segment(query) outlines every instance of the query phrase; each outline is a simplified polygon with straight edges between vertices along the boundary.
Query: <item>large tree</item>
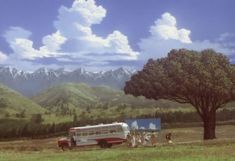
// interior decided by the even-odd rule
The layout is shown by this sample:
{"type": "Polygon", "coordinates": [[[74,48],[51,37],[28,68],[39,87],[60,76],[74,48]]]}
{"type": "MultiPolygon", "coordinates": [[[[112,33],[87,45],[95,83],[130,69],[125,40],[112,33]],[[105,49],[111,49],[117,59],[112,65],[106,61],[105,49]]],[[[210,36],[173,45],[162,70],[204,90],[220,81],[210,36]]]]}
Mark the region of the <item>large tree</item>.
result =
{"type": "Polygon", "coordinates": [[[126,94],[131,94],[135,96],[144,96],[151,99],[166,99],[175,101],[181,103],[188,103],[195,107],[204,124],[204,139],[215,139],[216,115],[216,110],[223,107],[227,103],[235,99],[235,70],[234,66],[230,64],[228,58],[222,54],[209,49],[199,52],[191,50],[181,49],[179,50],[172,50],[166,58],[157,59],[157,60],[150,59],[144,67],[143,70],[138,72],[132,76],[130,81],[126,82],[124,90],[126,94]]]}

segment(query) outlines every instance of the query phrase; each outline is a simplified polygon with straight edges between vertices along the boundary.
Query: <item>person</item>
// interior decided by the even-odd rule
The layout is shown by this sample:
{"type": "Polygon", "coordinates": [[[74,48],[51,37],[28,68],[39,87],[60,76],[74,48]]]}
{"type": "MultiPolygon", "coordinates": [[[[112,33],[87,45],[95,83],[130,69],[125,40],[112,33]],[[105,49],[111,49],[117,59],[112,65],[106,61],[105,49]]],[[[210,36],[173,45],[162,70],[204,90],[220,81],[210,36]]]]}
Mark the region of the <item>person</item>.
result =
{"type": "Polygon", "coordinates": [[[148,132],[146,135],[145,133],[145,145],[149,144],[150,143],[151,145],[151,136],[148,132]]]}
{"type": "Polygon", "coordinates": [[[137,147],[137,140],[135,132],[132,136],[131,143],[132,147],[137,147]]]}
{"type": "Polygon", "coordinates": [[[151,144],[152,146],[156,146],[157,140],[157,138],[154,132],[153,131],[150,138],[151,140],[151,144]]]}
{"type": "Polygon", "coordinates": [[[137,146],[141,145],[141,137],[140,133],[137,133],[136,136],[136,140],[137,146]]]}
{"type": "Polygon", "coordinates": [[[168,133],[167,135],[166,133],[166,139],[169,144],[173,143],[172,140],[172,133],[168,133]]]}
{"type": "Polygon", "coordinates": [[[75,136],[73,134],[71,137],[71,147],[77,146],[76,145],[75,136]]]}
{"type": "Polygon", "coordinates": [[[146,145],[145,136],[145,132],[142,132],[140,137],[141,143],[143,146],[146,145]]]}
{"type": "Polygon", "coordinates": [[[131,134],[129,132],[127,135],[127,146],[130,147],[132,146],[131,140],[132,140],[131,134]]]}

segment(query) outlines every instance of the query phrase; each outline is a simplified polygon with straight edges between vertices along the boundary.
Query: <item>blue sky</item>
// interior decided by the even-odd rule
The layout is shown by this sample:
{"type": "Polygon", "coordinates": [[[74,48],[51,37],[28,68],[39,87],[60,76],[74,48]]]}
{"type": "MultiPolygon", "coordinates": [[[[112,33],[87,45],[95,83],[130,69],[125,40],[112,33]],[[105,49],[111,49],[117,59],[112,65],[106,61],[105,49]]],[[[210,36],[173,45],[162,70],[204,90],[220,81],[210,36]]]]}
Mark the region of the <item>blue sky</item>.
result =
{"type": "Polygon", "coordinates": [[[235,1],[231,0],[180,0],[176,1],[168,0],[88,0],[16,0],[1,0],[0,5],[0,65],[9,65],[26,70],[32,70],[40,67],[57,68],[62,67],[72,69],[81,67],[91,70],[104,70],[117,68],[122,66],[127,68],[136,69],[140,69],[149,58],[158,58],[166,56],[169,51],[174,48],[185,48],[197,50],[202,50],[206,48],[212,48],[229,56],[232,62],[235,57],[235,11],[233,8],[235,5],[235,1]]]}

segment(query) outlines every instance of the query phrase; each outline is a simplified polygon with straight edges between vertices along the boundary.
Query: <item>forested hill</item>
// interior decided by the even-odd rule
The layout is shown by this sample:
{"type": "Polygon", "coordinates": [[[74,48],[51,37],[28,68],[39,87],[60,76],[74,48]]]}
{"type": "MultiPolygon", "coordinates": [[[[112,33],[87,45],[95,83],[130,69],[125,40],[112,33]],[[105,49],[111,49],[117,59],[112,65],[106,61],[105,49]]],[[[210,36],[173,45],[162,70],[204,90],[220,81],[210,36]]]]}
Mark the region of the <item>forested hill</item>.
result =
{"type": "Polygon", "coordinates": [[[42,113],[46,111],[45,109],[31,100],[23,96],[19,93],[1,84],[0,85],[0,115],[7,117],[9,115],[18,113],[31,114],[38,113],[42,113]]]}
{"type": "Polygon", "coordinates": [[[115,90],[109,87],[103,86],[95,87],[91,87],[85,84],[80,84],[68,83],[53,87],[48,89],[32,98],[36,102],[42,106],[52,111],[64,110],[65,109],[71,110],[75,109],[93,108],[102,106],[106,108],[116,106],[121,107],[126,106],[135,108],[156,107],[166,108],[175,107],[175,108],[184,106],[177,103],[164,100],[155,101],[147,99],[143,97],[136,97],[129,95],[125,95],[123,91],[119,90],[115,90]]]}

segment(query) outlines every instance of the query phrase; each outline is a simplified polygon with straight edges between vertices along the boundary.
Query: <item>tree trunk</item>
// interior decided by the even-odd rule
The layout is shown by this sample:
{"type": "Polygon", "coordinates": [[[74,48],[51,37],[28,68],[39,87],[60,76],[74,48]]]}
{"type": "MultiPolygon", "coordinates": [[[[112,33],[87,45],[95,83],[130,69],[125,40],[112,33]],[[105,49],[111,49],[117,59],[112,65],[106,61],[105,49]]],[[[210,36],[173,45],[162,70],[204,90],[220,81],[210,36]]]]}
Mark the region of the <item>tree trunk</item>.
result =
{"type": "Polygon", "coordinates": [[[204,123],[204,140],[214,139],[216,138],[215,134],[216,122],[216,111],[211,111],[208,115],[204,115],[203,121],[204,123]]]}

